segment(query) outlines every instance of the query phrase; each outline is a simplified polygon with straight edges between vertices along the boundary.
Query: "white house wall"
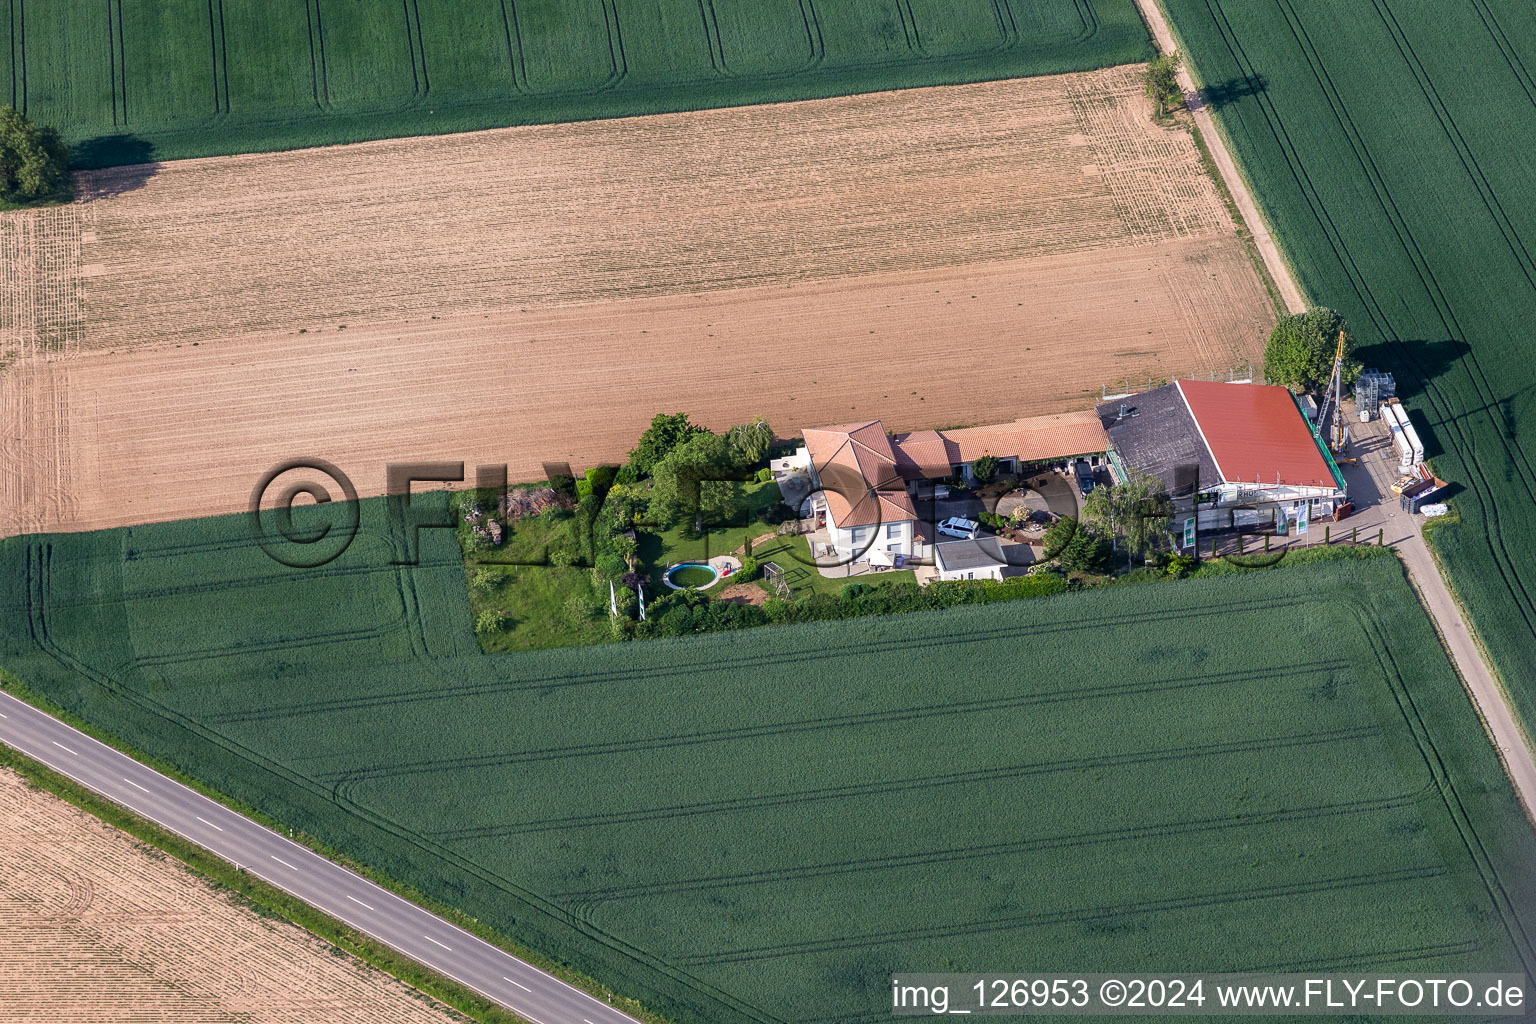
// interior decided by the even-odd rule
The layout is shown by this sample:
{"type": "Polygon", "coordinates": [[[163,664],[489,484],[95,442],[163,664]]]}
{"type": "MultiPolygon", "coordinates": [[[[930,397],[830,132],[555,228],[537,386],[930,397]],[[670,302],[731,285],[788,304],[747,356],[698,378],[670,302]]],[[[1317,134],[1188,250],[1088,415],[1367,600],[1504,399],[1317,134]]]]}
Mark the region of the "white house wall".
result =
{"type": "Polygon", "coordinates": [[[914,555],[915,521],[903,520],[859,528],[847,529],[834,527],[829,524],[829,538],[840,556],[845,559],[866,559],[871,550],[884,550],[893,554],[914,555]],[[860,529],[866,531],[856,540],[856,535],[860,529]],[[888,536],[888,529],[893,532],[888,536]]]}

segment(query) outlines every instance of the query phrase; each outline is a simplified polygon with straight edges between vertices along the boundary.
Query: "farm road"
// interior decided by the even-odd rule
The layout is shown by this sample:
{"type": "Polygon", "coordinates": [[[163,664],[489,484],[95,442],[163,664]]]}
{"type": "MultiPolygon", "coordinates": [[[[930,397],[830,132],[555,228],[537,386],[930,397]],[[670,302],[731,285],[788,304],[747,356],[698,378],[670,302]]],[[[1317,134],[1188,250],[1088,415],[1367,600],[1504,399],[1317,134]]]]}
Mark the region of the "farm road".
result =
{"type": "MultiPolygon", "coordinates": [[[[1532,745],[1486,659],[1423,536],[1418,521],[1411,516],[1406,531],[1393,545],[1408,570],[1409,578],[1434,623],[1478,711],[1529,818],[1536,823],[1536,765],[1532,745]]],[[[1187,65],[1179,69],[1178,80],[1214,162],[1253,237],[1255,243],[1290,312],[1301,312],[1310,305],[1287,263],[1208,108],[1200,100],[1199,90],[1187,65]]],[[[1136,0],[1161,52],[1170,53],[1179,47],[1158,0],[1136,0]]],[[[1379,461],[1367,463],[1378,493],[1391,503],[1389,470],[1379,461]]]]}
{"type": "Polygon", "coordinates": [[[198,845],[537,1024],[639,1024],[633,1018],[299,845],[7,694],[0,694],[0,741],[61,774],[198,845]]]}

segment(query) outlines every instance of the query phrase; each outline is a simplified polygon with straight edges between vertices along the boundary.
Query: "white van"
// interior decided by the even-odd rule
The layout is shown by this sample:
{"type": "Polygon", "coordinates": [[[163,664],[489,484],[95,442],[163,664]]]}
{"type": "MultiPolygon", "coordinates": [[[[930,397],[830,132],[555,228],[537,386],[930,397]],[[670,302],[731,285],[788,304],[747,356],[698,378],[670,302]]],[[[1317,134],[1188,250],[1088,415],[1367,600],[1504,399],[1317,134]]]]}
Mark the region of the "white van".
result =
{"type": "Polygon", "coordinates": [[[937,524],[938,532],[947,536],[968,540],[976,539],[980,527],[978,522],[958,517],[951,517],[937,524]]]}

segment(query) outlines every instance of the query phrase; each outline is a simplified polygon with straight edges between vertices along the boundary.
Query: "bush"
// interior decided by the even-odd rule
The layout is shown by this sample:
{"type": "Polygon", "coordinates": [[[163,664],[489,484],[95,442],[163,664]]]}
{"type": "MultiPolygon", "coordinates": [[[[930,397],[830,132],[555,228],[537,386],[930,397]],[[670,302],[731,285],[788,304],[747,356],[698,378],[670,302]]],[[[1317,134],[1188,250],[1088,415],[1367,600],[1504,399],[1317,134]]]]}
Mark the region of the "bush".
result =
{"type": "Polygon", "coordinates": [[[773,478],[772,470],[766,467],[757,470],[756,477],[757,482],[764,483],[771,481],[773,478]]]}
{"type": "Polygon", "coordinates": [[[999,461],[996,457],[989,455],[984,455],[974,460],[972,467],[972,474],[977,482],[984,485],[990,482],[995,476],[999,467],[999,461]]]}
{"type": "Polygon", "coordinates": [[[1123,574],[1114,581],[1117,585],[1129,585],[1160,582],[1167,578],[1163,571],[1151,566],[1140,566],[1123,574]]]}
{"type": "Polygon", "coordinates": [[[1165,570],[1167,576],[1177,579],[1181,578],[1193,570],[1196,564],[1196,559],[1191,555],[1175,554],[1169,557],[1165,570]]]}
{"type": "Polygon", "coordinates": [[[469,573],[469,587],[474,593],[486,594],[497,587],[503,580],[501,573],[494,569],[484,566],[480,566],[471,569],[469,573]]]}
{"type": "Polygon", "coordinates": [[[741,566],[732,576],[733,581],[744,582],[749,582],[756,579],[762,570],[757,559],[750,556],[743,557],[741,566]]]}
{"type": "Polygon", "coordinates": [[[594,596],[590,594],[572,594],[565,602],[565,613],[568,618],[577,622],[586,622],[591,620],[597,613],[599,605],[594,596]]]}
{"type": "Polygon", "coordinates": [[[992,512],[983,511],[977,515],[977,521],[982,525],[996,532],[1009,528],[1011,524],[1008,518],[992,512]]]}
{"type": "Polygon", "coordinates": [[[839,591],[839,597],[844,600],[852,600],[859,597],[869,590],[868,585],[858,582],[850,582],[844,584],[839,591]]]}
{"type": "Polygon", "coordinates": [[[485,635],[500,631],[504,626],[507,617],[505,612],[499,609],[485,609],[480,612],[475,620],[474,629],[477,635],[485,635]]]}
{"type": "Polygon", "coordinates": [[[585,479],[590,493],[602,494],[606,492],[616,480],[617,472],[616,466],[595,466],[588,469],[585,474],[585,479]]]}
{"type": "Polygon", "coordinates": [[[1046,559],[1059,557],[1079,531],[1078,520],[1069,516],[1064,516],[1047,528],[1043,536],[1043,552],[1046,559]]]}

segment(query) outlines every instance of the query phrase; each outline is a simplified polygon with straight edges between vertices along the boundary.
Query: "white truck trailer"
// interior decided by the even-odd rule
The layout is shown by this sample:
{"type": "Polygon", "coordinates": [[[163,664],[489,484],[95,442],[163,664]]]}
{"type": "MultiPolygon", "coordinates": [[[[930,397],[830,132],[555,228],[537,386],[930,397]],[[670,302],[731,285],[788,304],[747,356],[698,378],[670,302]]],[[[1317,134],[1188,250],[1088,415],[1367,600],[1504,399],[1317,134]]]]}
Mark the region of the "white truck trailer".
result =
{"type": "Polygon", "coordinates": [[[1381,404],[1381,412],[1391,431],[1394,443],[1398,451],[1401,465],[1406,469],[1424,462],[1424,448],[1416,430],[1413,426],[1404,407],[1396,399],[1381,404]]]}
{"type": "Polygon", "coordinates": [[[1412,445],[1404,435],[1401,425],[1396,416],[1396,406],[1383,403],[1380,407],[1380,412],[1384,424],[1388,427],[1393,444],[1398,453],[1400,469],[1405,472],[1412,468],[1412,445]]]}

